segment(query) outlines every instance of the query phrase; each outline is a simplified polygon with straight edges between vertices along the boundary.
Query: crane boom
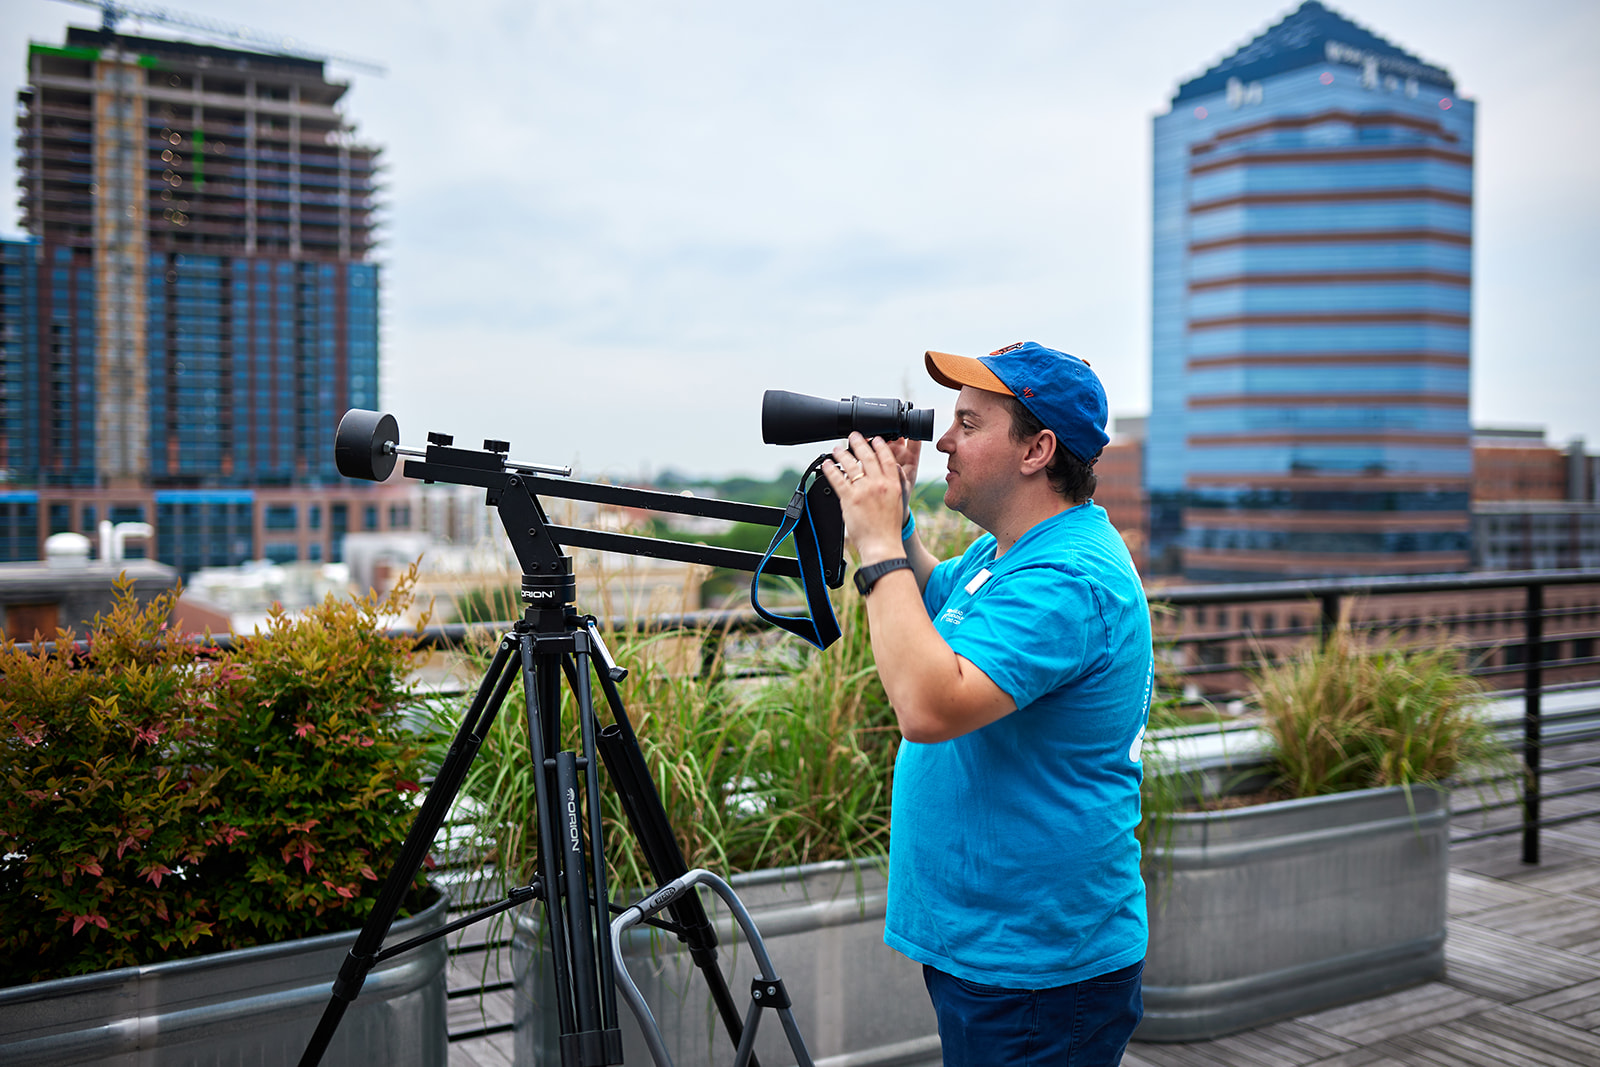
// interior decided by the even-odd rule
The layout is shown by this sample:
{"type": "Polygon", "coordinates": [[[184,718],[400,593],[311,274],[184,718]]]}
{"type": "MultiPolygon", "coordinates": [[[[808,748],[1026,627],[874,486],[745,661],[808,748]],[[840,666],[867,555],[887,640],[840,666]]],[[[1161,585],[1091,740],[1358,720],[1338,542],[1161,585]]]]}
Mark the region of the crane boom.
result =
{"type": "Polygon", "coordinates": [[[331,62],[360,71],[381,75],[387,72],[383,66],[370,61],[306,48],[292,37],[276,35],[202,16],[167,8],[125,3],[120,0],[57,0],[101,10],[103,31],[116,33],[122,19],[129,18],[197,32],[224,42],[294,57],[331,62]]]}

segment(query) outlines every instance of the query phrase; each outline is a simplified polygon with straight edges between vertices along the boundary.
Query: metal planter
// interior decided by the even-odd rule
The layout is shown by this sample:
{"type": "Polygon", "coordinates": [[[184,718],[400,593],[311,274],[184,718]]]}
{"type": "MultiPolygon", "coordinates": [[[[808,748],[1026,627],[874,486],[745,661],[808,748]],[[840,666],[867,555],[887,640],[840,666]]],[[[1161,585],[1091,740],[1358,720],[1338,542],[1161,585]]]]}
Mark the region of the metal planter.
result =
{"type": "MultiPolygon", "coordinates": [[[[164,1067],[268,1067],[296,1064],[329,998],[332,981],[357,934],[350,931],[140,967],[132,967],[0,990],[0,1062],[12,1067],[95,1063],[164,1067]]],[[[442,938],[376,967],[346,1014],[323,1063],[335,1067],[381,1063],[414,1067],[446,1067],[446,945],[442,938]]],[[[442,895],[430,908],[393,926],[391,941],[442,927],[448,901],[442,895]]]]}
{"type": "Polygon", "coordinates": [[[1448,794],[1430,787],[1395,787],[1282,802],[1218,812],[1174,815],[1171,837],[1156,847],[1146,869],[1151,940],[1144,977],[1145,1016],[1135,1039],[1147,1041],[1187,1041],[1207,1039],[1435,978],[1443,973],[1448,871],[1448,794]]]}
{"type": "MultiPolygon", "coordinates": [[[[747,873],[729,880],[750,912],[794,1002],[795,1017],[818,1067],[936,1067],[941,1062],[936,1023],[918,965],[882,943],[887,886],[883,859],[858,862],[839,861],[747,873]]],[[[651,1007],[676,1064],[695,1065],[732,1062],[732,1047],[713,1011],[701,977],[674,936],[640,927],[626,932],[623,946],[625,965],[651,1007]]],[[[516,983],[514,1053],[517,1064],[559,1064],[558,1035],[546,941],[537,909],[517,915],[512,957],[516,983]]],[[[704,896],[721,939],[719,958],[737,1002],[746,1005],[755,971],[749,949],[736,941],[734,922],[713,893],[704,896]]],[[[756,1049],[760,1062],[777,1067],[795,1062],[775,1016],[761,1020],[756,1049]]],[[[619,1004],[626,1063],[647,1065],[651,1061],[632,1014],[619,1004]]]]}

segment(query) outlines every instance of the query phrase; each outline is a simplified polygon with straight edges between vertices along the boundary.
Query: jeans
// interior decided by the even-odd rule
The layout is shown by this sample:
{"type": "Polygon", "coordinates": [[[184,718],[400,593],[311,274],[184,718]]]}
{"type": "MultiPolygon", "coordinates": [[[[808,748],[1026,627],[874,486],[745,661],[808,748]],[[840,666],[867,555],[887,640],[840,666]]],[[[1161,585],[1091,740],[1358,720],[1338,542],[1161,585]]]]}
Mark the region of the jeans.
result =
{"type": "Polygon", "coordinates": [[[969,982],[924,965],[924,977],[937,1015],[944,1067],[1116,1067],[1142,1014],[1141,983],[1143,961],[1116,971],[1069,985],[1043,990],[1006,989],[969,982]]]}

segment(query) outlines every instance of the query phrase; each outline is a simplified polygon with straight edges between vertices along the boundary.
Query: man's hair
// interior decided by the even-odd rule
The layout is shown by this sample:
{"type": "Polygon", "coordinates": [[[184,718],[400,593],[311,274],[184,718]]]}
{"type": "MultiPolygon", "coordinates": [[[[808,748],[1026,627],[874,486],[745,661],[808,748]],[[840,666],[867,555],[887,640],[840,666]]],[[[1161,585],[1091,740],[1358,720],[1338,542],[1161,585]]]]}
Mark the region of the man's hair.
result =
{"type": "MultiPolygon", "coordinates": [[[[1057,437],[1054,456],[1046,469],[1046,474],[1052,489],[1068,501],[1080,502],[1091,498],[1096,490],[1098,480],[1093,468],[1100,455],[1099,451],[1087,464],[1069,451],[1057,437]]],[[[1010,414],[1009,435],[1014,442],[1022,442],[1047,428],[1014,396],[1003,396],[1002,399],[1010,414]]]]}

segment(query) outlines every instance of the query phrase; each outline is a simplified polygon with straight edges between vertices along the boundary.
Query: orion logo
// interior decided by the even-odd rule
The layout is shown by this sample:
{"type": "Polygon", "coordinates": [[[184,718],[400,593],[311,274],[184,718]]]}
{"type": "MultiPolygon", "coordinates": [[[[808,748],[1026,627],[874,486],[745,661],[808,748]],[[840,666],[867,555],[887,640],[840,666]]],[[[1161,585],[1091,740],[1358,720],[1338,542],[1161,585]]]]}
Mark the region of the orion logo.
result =
{"type": "Polygon", "coordinates": [[[523,600],[532,600],[555,599],[555,590],[534,590],[522,589],[521,593],[523,600]]]}
{"type": "Polygon", "coordinates": [[[568,788],[566,795],[566,810],[568,825],[569,851],[573,853],[580,853],[581,847],[578,819],[578,811],[574,789],[568,788]]]}

